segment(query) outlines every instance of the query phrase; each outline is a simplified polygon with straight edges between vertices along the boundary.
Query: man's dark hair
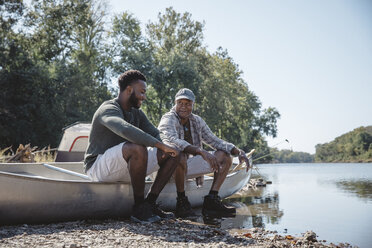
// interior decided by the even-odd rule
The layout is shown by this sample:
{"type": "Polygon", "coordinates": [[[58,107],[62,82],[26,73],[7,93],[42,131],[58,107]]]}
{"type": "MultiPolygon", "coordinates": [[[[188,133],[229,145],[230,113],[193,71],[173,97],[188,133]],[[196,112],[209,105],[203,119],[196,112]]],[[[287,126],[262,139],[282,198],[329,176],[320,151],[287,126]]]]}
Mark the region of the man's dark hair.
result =
{"type": "Polygon", "coordinates": [[[124,91],[128,85],[129,85],[133,82],[139,80],[147,81],[146,78],[140,71],[136,70],[128,70],[119,76],[118,81],[119,86],[120,88],[120,92],[124,91]]]}

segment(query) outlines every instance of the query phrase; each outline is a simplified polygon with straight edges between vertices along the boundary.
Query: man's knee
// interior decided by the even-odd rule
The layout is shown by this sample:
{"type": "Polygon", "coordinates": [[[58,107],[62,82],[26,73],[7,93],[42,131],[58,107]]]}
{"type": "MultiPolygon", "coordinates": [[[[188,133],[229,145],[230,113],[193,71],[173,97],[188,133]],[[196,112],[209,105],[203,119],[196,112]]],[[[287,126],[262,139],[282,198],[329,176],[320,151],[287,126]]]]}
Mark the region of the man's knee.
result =
{"type": "MultiPolygon", "coordinates": [[[[173,157],[169,156],[168,158],[169,162],[171,162],[173,168],[182,169],[182,170],[186,170],[187,166],[187,157],[185,153],[181,152],[175,157],[173,157]]],[[[160,164],[159,165],[160,167],[160,164]]]]}
{"type": "Polygon", "coordinates": [[[123,145],[122,152],[123,156],[126,161],[133,157],[138,159],[142,159],[147,161],[148,153],[147,149],[145,146],[132,143],[128,142],[127,142],[123,145]]]}
{"type": "Polygon", "coordinates": [[[183,168],[186,168],[187,164],[187,157],[185,153],[183,152],[179,152],[179,154],[175,157],[170,157],[170,159],[174,161],[174,164],[183,168]]]}
{"type": "Polygon", "coordinates": [[[230,155],[226,152],[221,150],[217,150],[219,151],[216,151],[214,155],[215,155],[219,164],[223,166],[227,166],[230,167],[232,163],[232,159],[230,155]]]}

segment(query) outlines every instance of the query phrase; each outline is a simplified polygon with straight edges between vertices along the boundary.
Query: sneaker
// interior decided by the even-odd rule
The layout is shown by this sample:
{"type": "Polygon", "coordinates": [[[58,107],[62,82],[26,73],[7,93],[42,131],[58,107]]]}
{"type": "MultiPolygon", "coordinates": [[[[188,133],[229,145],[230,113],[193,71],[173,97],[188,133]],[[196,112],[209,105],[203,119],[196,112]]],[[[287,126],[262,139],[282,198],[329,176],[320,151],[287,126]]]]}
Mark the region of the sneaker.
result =
{"type": "Polygon", "coordinates": [[[132,221],[144,224],[147,223],[153,223],[161,220],[161,218],[157,215],[153,213],[153,206],[147,202],[146,201],[138,205],[134,205],[132,211],[131,219],[132,221]]]}
{"type": "Polygon", "coordinates": [[[235,215],[237,210],[233,207],[228,207],[223,204],[220,197],[217,195],[207,195],[204,197],[204,201],[202,210],[202,214],[205,216],[213,216],[230,217],[235,215]]]}
{"type": "Polygon", "coordinates": [[[195,214],[192,209],[191,206],[190,202],[188,200],[187,196],[183,197],[177,197],[177,200],[176,209],[175,213],[178,218],[183,218],[195,216],[195,214]]]}
{"type": "Polygon", "coordinates": [[[152,207],[153,207],[152,209],[153,213],[162,218],[163,219],[171,219],[175,217],[175,215],[171,212],[167,212],[162,210],[158,204],[153,204],[152,207]]]}

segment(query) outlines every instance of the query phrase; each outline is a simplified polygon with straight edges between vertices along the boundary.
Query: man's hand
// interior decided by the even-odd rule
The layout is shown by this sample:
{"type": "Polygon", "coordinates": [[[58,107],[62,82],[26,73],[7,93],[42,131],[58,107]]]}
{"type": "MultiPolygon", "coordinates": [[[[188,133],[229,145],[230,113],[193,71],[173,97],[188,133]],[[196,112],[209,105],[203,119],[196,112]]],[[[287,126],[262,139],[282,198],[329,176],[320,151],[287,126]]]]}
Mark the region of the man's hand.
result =
{"type": "Polygon", "coordinates": [[[246,155],[246,153],[242,150],[235,147],[231,150],[231,154],[235,156],[239,155],[238,156],[240,165],[241,164],[245,162],[246,164],[247,170],[246,168],[247,172],[251,166],[248,158],[246,155]]]}
{"type": "Polygon", "coordinates": [[[206,151],[199,147],[192,145],[190,145],[183,149],[185,150],[182,150],[186,153],[194,155],[199,155],[207,162],[208,162],[214,172],[217,171],[219,171],[219,166],[217,160],[217,158],[212,154],[206,151]]]}
{"type": "Polygon", "coordinates": [[[246,163],[246,167],[247,167],[246,171],[248,171],[251,165],[250,166],[249,160],[244,151],[242,150],[241,149],[238,157],[239,158],[239,162],[241,165],[244,161],[246,163]]]}
{"type": "Polygon", "coordinates": [[[176,149],[163,143],[159,142],[154,146],[156,147],[162,151],[163,151],[164,154],[162,155],[163,159],[167,153],[168,154],[173,157],[176,157],[179,153],[180,152],[176,149]]]}
{"type": "Polygon", "coordinates": [[[202,150],[201,149],[200,154],[204,160],[208,162],[210,165],[213,171],[215,172],[219,171],[219,166],[217,160],[217,158],[212,154],[204,150],[202,150]]]}

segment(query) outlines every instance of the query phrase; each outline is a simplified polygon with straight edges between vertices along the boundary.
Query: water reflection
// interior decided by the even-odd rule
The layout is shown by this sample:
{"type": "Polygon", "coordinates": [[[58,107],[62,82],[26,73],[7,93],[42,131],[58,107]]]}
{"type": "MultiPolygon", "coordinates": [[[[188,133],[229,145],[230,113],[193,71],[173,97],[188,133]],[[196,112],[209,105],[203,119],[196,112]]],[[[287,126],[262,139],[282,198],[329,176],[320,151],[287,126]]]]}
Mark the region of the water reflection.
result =
{"type": "Polygon", "coordinates": [[[269,193],[263,188],[256,189],[252,189],[236,194],[229,198],[224,200],[224,203],[231,205],[237,208],[237,213],[235,217],[229,218],[210,218],[200,217],[197,221],[207,224],[229,229],[249,228],[254,227],[260,227],[264,228],[266,224],[276,224],[280,222],[280,220],[283,215],[283,211],[279,209],[279,195],[277,192],[273,193],[269,193]]]}
{"type": "Polygon", "coordinates": [[[347,192],[357,196],[358,197],[363,199],[372,200],[372,181],[370,180],[340,180],[342,181],[338,181],[335,183],[338,188],[345,192],[347,192]]]}
{"type": "MultiPolygon", "coordinates": [[[[198,222],[204,222],[219,226],[226,229],[236,229],[256,227],[263,227],[269,230],[275,230],[281,233],[288,233],[292,235],[300,235],[308,230],[314,230],[320,238],[333,243],[345,242],[362,247],[371,247],[372,241],[371,229],[372,210],[372,164],[271,164],[267,165],[260,165],[260,176],[273,182],[272,184],[256,190],[245,191],[224,201],[237,207],[237,217],[228,219],[212,219],[204,220],[200,216],[198,222]]],[[[198,215],[201,216],[201,210],[198,215]]]]}

